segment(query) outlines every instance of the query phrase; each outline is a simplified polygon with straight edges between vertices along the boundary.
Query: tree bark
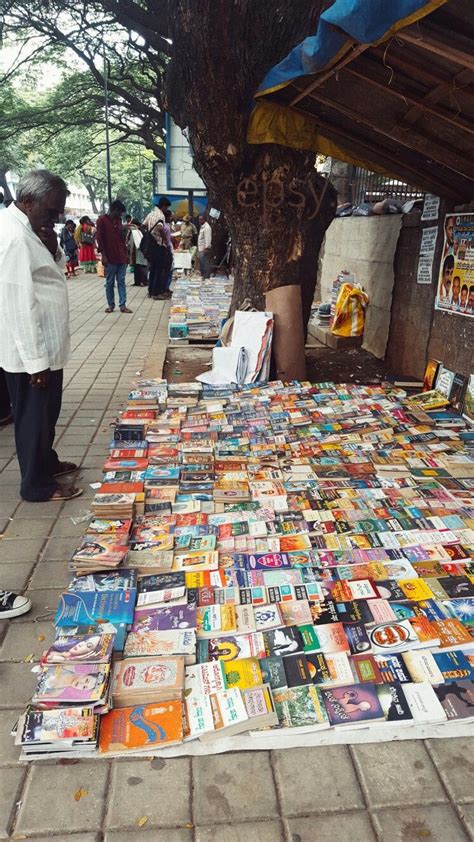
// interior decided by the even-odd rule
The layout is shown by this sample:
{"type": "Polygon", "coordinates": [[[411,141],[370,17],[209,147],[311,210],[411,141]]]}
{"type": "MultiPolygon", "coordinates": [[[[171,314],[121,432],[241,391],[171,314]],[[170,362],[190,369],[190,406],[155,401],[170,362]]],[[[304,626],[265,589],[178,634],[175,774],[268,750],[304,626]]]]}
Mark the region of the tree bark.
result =
{"type": "MultiPolygon", "coordinates": [[[[317,259],[324,233],[336,211],[336,193],[329,183],[318,175],[314,167],[315,155],[272,144],[256,146],[247,143],[246,134],[255,91],[268,70],[304,38],[314,32],[324,1],[294,0],[291,4],[280,0],[201,0],[197,6],[193,0],[169,0],[169,18],[173,50],[167,76],[167,107],[178,124],[186,129],[193,150],[195,166],[208,188],[216,207],[224,213],[233,241],[235,287],[232,305],[235,309],[247,297],[259,308],[265,307],[267,294],[276,289],[294,286],[302,287],[300,325],[282,324],[274,338],[281,346],[292,342],[292,332],[305,331],[316,281],[317,259]]],[[[289,375],[296,369],[288,355],[289,375]]],[[[285,369],[280,347],[277,352],[285,369]]]]}

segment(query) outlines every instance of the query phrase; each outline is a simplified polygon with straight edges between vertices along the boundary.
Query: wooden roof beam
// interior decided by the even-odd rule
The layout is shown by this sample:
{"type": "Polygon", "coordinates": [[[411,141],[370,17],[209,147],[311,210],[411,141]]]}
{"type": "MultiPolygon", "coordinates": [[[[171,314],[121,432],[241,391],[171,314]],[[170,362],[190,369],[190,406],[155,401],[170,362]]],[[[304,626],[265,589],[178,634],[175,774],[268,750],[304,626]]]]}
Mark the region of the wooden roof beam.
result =
{"type": "MultiPolygon", "coordinates": [[[[455,152],[452,148],[437,143],[433,140],[425,137],[412,129],[408,131],[398,126],[376,124],[372,118],[364,116],[345,105],[327,97],[318,92],[313,92],[305,95],[311,99],[320,103],[328,108],[336,111],[352,121],[368,127],[371,131],[388,138],[440,164],[464,177],[474,180],[474,162],[468,160],[466,156],[459,152],[455,152]]],[[[314,115],[319,120],[319,115],[314,115]]]]}
{"type": "Polygon", "coordinates": [[[374,144],[366,139],[362,139],[354,134],[348,135],[347,131],[336,127],[318,118],[319,125],[327,138],[334,141],[343,148],[347,148],[356,155],[370,162],[374,166],[378,165],[382,167],[394,177],[404,180],[407,184],[426,190],[434,194],[457,199],[464,197],[468,198],[474,190],[474,183],[470,192],[453,181],[450,176],[446,174],[446,180],[438,173],[436,178],[431,172],[424,169],[420,162],[413,160],[413,165],[401,156],[397,156],[374,144]]]}
{"type": "Polygon", "coordinates": [[[414,60],[410,60],[410,55],[402,55],[395,41],[385,50],[379,47],[370,49],[370,55],[381,61],[390,76],[393,70],[397,69],[406,76],[424,84],[429,88],[428,94],[435,89],[442,89],[443,91],[438,98],[451,92],[455,94],[462,93],[463,97],[474,103],[474,90],[468,86],[473,83],[473,73],[469,70],[464,70],[452,77],[438,74],[414,60]]]}
{"type": "Polygon", "coordinates": [[[359,45],[355,47],[352,41],[348,51],[345,55],[339,62],[326,71],[321,72],[314,74],[316,78],[304,90],[300,90],[296,97],[293,98],[289,104],[292,108],[306,96],[321,85],[348,64],[357,58],[361,54],[371,46],[369,45],[359,45]]]}
{"type": "MultiPolygon", "coordinates": [[[[421,97],[408,93],[405,89],[401,90],[393,84],[363,72],[359,68],[359,61],[356,64],[345,68],[344,72],[353,75],[365,83],[377,87],[385,93],[403,100],[412,106],[407,113],[412,112],[417,114],[421,111],[432,115],[437,118],[449,123],[456,128],[474,135],[474,123],[468,123],[465,119],[461,119],[456,115],[430,104],[421,97]]],[[[406,114],[403,119],[405,120],[406,114]]]]}
{"type": "Polygon", "coordinates": [[[397,38],[415,46],[425,51],[433,53],[446,59],[464,68],[474,70],[474,56],[472,52],[469,53],[435,37],[427,30],[421,26],[404,28],[397,34],[397,38]]]}

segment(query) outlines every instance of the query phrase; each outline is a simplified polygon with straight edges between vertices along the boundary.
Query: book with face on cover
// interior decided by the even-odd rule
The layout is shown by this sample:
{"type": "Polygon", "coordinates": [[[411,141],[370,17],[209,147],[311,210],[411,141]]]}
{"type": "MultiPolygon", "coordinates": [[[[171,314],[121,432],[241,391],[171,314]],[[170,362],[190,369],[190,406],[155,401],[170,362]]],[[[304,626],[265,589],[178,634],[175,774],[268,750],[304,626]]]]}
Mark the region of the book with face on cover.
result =
{"type": "Polygon", "coordinates": [[[125,707],[136,701],[139,704],[144,704],[154,701],[181,699],[184,689],[184,656],[178,656],[174,657],[161,657],[129,658],[115,663],[112,680],[112,695],[114,707],[125,707]]]}
{"type": "Polygon", "coordinates": [[[114,709],[101,718],[101,723],[99,745],[99,752],[105,754],[121,754],[128,751],[147,753],[164,745],[173,745],[183,741],[183,725],[182,702],[178,700],[165,700],[165,701],[114,709]]]}
{"type": "Polygon", "coordinates": [[[36,690],[32,700],[34,705],[52,707],[63,704],[69,705],[74,704],[82,705],[99,706],[105,702],[108,687],[110,670],[109,664],[70,664],[66,665],[45,665],[40,668],[36,690]]]}
{"type": "Polygon", "coordinates": [[[70,636],[58,635],[51,646],[41,657],[41,664],[57,664],[86,663],[90,664],[109,663],[112,657],[115,635],[109,633],[103,634],[99,633],[79,636],[70,636]]]}

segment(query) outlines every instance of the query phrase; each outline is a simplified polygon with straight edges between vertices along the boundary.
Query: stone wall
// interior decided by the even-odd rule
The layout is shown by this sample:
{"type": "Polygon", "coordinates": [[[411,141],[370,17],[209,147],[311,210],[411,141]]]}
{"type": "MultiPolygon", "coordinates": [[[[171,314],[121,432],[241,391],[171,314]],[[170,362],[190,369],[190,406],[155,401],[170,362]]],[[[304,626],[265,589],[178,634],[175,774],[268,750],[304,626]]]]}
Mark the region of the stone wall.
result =
{"type": "Polygon", "coordinates": [[[317,299],[328,302],[333,281],[343,269],[353,272],[356,281],[362,286],[369,296],[369,304],[366,314],[363,348],[379,358],[384,358],[389,333],[392,296],[394,281],[394,256],[402,222],[401,215],[339,218],[334,220],[326,233],[316,296],[317,299]]]}
{"type": "Polygon", "coordinates": [[[437,281],[443,246],[444,214],[453,210],[442,203],[440,209],[439,230],[433,268],[433,280],[431,285],[417,284],[416,279],[422,228],[433,226],[433,222],[422,222],[418,212],[403,217],[403,223],[395,258],[395,285],[393,293],[392,314],[386,357],[388,368],[398,375],[408,375],[421,378],[428,358],[433,357],[443,362],[446,367],[466,375],[472,373],[474,356],[474,320],[463,316],[434,310],[437,281]]]}

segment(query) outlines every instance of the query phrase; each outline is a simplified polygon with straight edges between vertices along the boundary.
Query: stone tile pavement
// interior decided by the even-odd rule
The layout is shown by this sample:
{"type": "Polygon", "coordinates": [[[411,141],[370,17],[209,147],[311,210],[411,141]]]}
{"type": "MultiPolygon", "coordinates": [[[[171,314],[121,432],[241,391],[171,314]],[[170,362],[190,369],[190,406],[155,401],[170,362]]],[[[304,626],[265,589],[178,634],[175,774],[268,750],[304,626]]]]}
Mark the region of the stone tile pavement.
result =
{"type": "Polygon", "coordinates": [[[205,757],[50,762],[30,767],[19,763],[9,732],[17,715],[30,698],[35,682],[30,667],[52,638],[51,618],[60,590],[68,583],[67,560],[85,526],[73,521],[85,515],[94,490],[88,485],[98,479],[110,436],[108,426],[125,400],[131,382],[148,356],[147,369],[160,372],[167,336],[167,304],[147,300],[145,290],[130,288],[129,303],[135,313],[106,315],[102,280],[82,276],[70,282],[73,354],[66,371],[63,409],[58,428],[58,447],[61,457],[81,461],[85,496],[69,503],[30,504],[20,501],[12,430],[0,430],[0,587],[26,589],[33,602],[32,612],[0,627],[0,840],[95,842],[332,842],[343,838],[361,842],[462,842],[474,837],[474,738],[418,741],[236,753],[205,757]]]}

